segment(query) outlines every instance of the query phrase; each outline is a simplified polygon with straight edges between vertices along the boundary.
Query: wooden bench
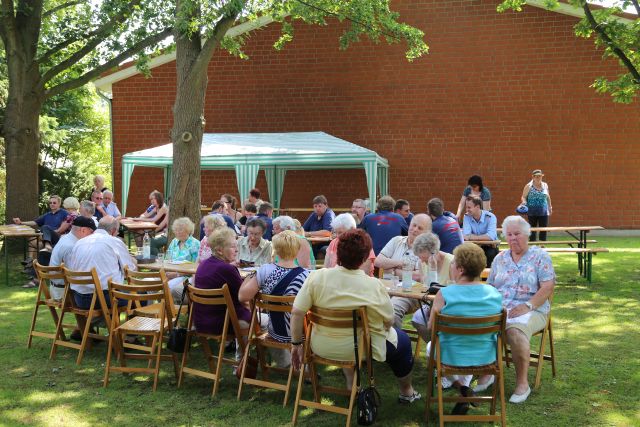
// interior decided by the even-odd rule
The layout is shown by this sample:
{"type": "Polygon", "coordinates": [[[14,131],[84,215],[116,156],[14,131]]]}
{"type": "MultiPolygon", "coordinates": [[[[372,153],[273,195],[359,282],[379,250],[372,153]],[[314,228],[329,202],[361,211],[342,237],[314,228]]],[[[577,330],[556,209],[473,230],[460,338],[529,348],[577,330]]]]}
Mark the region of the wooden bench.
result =
{"type": "Polygon", "coordinates": [[[583,277],[587,278],[588,282],[591,283],[592,281],[592,259],[593,255],[600,253],[607,253],[610,251],[606,248],[543,248],[546,252],[550,253],[554,253],[567,254],[565,253],[583,255],[586,260],[586,268],[581,272],[583,277]]]}
{"type": "MultiPolygon", "coordinates": [[[[578,246],[581,242],[575,238],[570,240],[559,240],[537,241],[529,241],[529,245],[545,246],[548,245],[568,245],[572,247],[574,245],[578,246]]],[[[587,239],[585,243],[597,243],[597,240],[587,239]]],[[[507,241],[501,241],[500,244],[502,247],[508,245],[507,241]]]]}

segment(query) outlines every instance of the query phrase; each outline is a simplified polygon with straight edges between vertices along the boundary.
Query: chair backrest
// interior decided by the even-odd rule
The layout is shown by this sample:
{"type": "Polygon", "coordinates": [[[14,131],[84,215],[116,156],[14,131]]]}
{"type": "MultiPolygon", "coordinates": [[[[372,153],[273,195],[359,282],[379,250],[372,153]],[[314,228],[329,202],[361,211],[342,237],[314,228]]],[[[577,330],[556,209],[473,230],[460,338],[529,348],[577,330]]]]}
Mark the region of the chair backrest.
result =
{"type": "Polygon", "coordinates": [[[255,298],[255,306],[260,309],[272,312],[276,312],[291,313],[293,307],[293,303],[296,297],[295,295],[285,296],[276,296],[258,293],[255,298]]]}
{"type": "Polygon", "coordinates": [[[57,266],[44,266],[37,262],[39,261],[34,261],[33,264],[38,280],[40,291],[44,294],[46,299],[50,299],[51,297],[49,290],[47,286],[47,281],[56,280],[60,280],[64,282],[65,276],[64,277],[63,265],[57,266]]]}
{"type": "Polygon", "coordinates": [[[130,270],[129,268],[125,268],[125,279],[129,285],[138,286],[144,286],[152,284],[160,284],[164,286],[165,290],[166,311],[173,317],[177,316],[177,311],[175,307],[173,299],[164,269],[157,271],[143,272],[130,270]]]}
{"type": "MultiPolygon", "coordinates": [[[[163,325],[166,317],[166,304],[164,303],[166,299],[166,290],[163,283],[154,283],[138,284],[134,285],[117,283],[110,279],[108,283],[111,298],[112,316],[112,321],[117,325],[119,316],[118,309],[118,300],[125,300],[131,302],[154,301],[160,301],[160,308],[159,317],[163,325]]],[[[169,330],[171,327],[171,322],[169,322],[169,330]]]]}
{"type": "MultiPolygon", "coordinates": [[[[103,314],[108,325],[110,322],[110,317],[106,302],[97,272],[95,268],[93,268],[89,271],[73,271],[63,266],[64,275],[66,286],[77,285],[93,286],[96,299],[99,303],[99,307],[95,306],[94,310],[99,310],[103,309],[103,314]]],[[[73,298],[70,299],[73,304],[73,298]]]]}
{"type": "MultiPolygon", "coordinates": [[[[319,325],[325,327],[353,330],[353,313],[354,309],[331,309],[312,306],[306,316],[307,321],[309,326],[307,330],[307,340],[310,340],[312,331],[315,325],[319,325]]],[[[359,352],[362,355],[370,352],[365,350],[369,348],[370,338],[370,334],[366,310],[366,306],[356,308],[356,325],[362,337],[362,347],[365,351],[359,352]]],[[[305,348],[305,354],[310,355],[312,346],[308,345],[305,348]]]]}
{"type": "MultiPolygon", "coordinates": [[[[238,338],[242,335],[246,335],[245,331],[248,331],[248,327],[244,329],[240,327],[234,304],[229,291],[228,285],[224,284],[220,289],[205,289],[197,288],[190,284],[187,289],[187,293],[191,307],[190,310],[190,323],[193,318],[194,303],[209,306],[225,306],[226,315],[231,323],[234,333],[238,338]]],[[[244,351],[244,340],[238,339],[242,346],[242,350],[244,351]]]]}

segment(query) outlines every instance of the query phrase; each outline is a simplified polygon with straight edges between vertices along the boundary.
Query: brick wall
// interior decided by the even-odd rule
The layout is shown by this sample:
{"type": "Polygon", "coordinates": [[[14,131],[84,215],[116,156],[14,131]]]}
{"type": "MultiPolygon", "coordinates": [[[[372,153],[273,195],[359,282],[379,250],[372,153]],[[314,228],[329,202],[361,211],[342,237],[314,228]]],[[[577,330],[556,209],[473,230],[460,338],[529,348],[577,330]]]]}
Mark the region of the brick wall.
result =
{"type": "MultiPolygon", "coordinates": [[[[407,22],[424,30],[431,54],[410,64],[404,57],[404,46],[364,41],[344,51],[338,50],[340,23],[318,28],[297,24],[295,40],[279,53],[271,48],[279,33],[276,25],[253,33],[244,49],[251,59],[246,62],[219,51],[211,62],[205,111],[207,132],[258,132],[323,131],[376,151],[390,161],[390,194],[410,200],[413,212],[424,211],[428,198],[440,196],[449,210],[455,210],[468,176],[480,173],[493,195],[492,206],[500,219],[514,211],[532,169],[543,168],[553,199],[552,225],[602,225],[608,228],[640,228],[640,201],[631,195],[631,182],[640,164],[640,138],[639,105],[617,105],[588,86],[600,75],[615,76],[622,71],[614,61],[603,61],[590,40],[577,39],[573,34],[575,18],[527,6],[523,13],[495,13],[495,2],[484,0],[436,2],[438,1],[395,1],[394,7],[407,22]]],[[[116,189],[120,188],[121,158],[124,153],[168,143],[172,119],[171,109],[175,94],[175,63],[153,69],[153,79],[137,75],[113,85],[113,118],[116,189]]],[[[326,194],[332,206],[347,207],[354,198],[367,196],[364,171],[292,171],[287,174],[282,206],[307,208],[315,194],[326,194]]],[[[162,187],[162,171],[148,168],[135,168],[127,212],[134,215],[144,209],[149,191],[162,187]]],[[[238,195],[234,172],[207,171],[202,174],[202,201],[208,204],[225,191],[238,195]]],[[[266,184],[262,171],[257,182],[266,195],[266,184]]]]}

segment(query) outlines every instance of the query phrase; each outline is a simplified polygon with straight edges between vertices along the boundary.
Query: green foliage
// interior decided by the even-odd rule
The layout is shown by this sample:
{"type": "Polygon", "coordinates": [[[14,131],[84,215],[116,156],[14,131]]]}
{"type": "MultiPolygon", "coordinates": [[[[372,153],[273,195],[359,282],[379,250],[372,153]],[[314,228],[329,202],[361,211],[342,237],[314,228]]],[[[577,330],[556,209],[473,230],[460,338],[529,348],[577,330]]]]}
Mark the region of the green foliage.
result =
{"type": "MultiPolygon", "coordinates": [[[[615,58],[627,72],[619,75],[614,79],[602,76],[596,78],[591,86],[599,93],[609,93],[615,102],[624,103],[632,103],[640,89],[640,54],[638,50],[640,43],[640,19],[621,18],[623,13],[628,7],[635,7],[636,14],[640,13],[640,9],[634,1],[624,0],[615,3],[607,2],[598,3],[598,8],[594,8],[584,0],[568,0],[569,4],[584,12],[584,17],[575,25],[574,30],[576,36],[584,38],[594,37],[594,44],[603,51],[603,58],[615,58]]],[[[504,0],[497,8],[498,12],[503,12],[507,10],[521,11],[526,0],[504,0]]],[[[551,10],[559,6],[559,0],[545,0],[544,5],[551,10]]]]}

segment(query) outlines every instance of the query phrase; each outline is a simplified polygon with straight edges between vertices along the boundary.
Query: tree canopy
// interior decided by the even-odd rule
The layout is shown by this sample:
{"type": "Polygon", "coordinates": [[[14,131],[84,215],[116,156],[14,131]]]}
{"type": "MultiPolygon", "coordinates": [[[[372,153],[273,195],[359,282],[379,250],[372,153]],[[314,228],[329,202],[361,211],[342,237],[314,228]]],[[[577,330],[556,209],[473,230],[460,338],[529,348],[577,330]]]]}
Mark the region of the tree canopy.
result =
{"type": "MultiPolygon", "coordinates": [[[[602,76],[596,78],[592,86],[598,93],[609,93],[615,102],[630,103],[634,100],[640,87],[640,18],[640,5],[637,0],[620,0],[614,3],[602,1],[598,3],[581,0],[566,0],[569,4],[583,11],[584,15],[574,28],[576,36],[586,38],[594,37],[594,42],[597,47],[603,49],[603,57],[608,58],[615,58],[626,71],[613,79],[602,76]],[[635,16],[625,12],[633,9],[635,16]]],[[[498,6],[498,11],[512,10],[521,11],[527,0],[506,0],[498,6]]],[[[545,6],[549,9],[557,8],[560,4],[559,0],[545,0],[545,6]]]]}

